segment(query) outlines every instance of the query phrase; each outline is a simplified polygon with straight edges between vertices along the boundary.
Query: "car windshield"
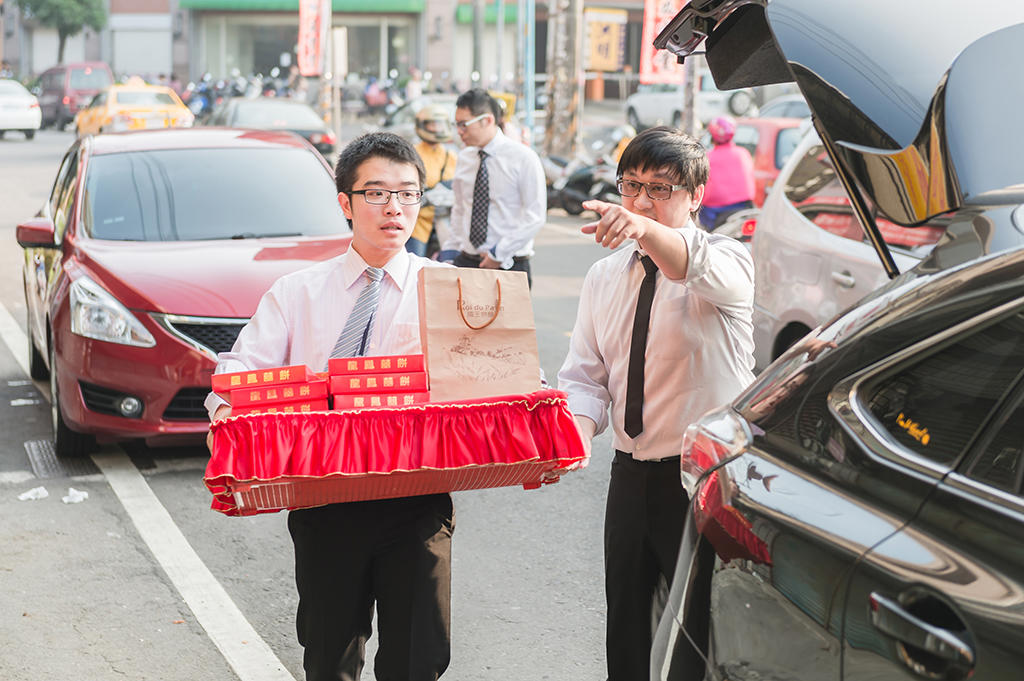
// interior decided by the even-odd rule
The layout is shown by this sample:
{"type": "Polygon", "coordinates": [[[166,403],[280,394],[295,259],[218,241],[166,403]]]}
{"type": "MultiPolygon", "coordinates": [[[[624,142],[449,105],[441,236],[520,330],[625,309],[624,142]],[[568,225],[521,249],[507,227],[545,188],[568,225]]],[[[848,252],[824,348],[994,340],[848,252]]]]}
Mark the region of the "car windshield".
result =
{"type": "Polygon", "coordinates": [[[16,81],[8,80],[0,80],[0,96],[12,96],[25,95],[30,94],[22,85],[16,81]]]}
{"type": "Polygon", "coordinates": [[[136,106],[163,106],[176,104],[174,98],[166,92],[152,91],[120,91],[115,94],[115,99],[118,104],[136,106]]]}
{"type": "Polygon", "coordinates": [[[347,223],[337,201],[333,180],[313,152],[298,148],[254,149],[203,148],[130,152],[92,157],[86,178],[82,219],[85,232],[95,239],[137,241],[179,241],[305,235],[332,235],[347,232],[347,223]]]}
{"type": "Polygon", "coordinates": [[[238,106],[232,126],[266,129],[318,129],[323,127],[323,122],[312,109],[305,106],[297,105],[281,102],[249,102],[238,106]]]}
{"type": "Polygon", "coordinates": [[[70,88],[77,90],[97,90],[105,88],[111,84],[111,79],[108,73],[101,69],[88,67],[72,69],[70,76],[70,88]]]}

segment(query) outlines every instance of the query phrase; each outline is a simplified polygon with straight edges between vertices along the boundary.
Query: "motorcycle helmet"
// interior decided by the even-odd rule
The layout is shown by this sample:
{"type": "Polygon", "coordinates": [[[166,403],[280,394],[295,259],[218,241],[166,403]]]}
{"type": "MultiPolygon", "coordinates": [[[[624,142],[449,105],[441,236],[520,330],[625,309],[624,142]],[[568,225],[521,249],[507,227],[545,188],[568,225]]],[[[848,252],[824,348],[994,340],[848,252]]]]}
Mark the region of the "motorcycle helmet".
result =
{"type": "Polygon", "coordinates": [[[416,133],[423,140],[429,143],[443,143],[452,141],[453,137],[452,125],[448,111],[444,107],[437,105],[428,105],[419,110],[416,115],[416,133]]]}
{"type": "Polygon", "coordinates": [[[708,123],[707,129],[714,144],[724,144],[729,142],[733,138],[736,128],[735,122],[732,118],[724,117],[717,117],[708,123]]]}

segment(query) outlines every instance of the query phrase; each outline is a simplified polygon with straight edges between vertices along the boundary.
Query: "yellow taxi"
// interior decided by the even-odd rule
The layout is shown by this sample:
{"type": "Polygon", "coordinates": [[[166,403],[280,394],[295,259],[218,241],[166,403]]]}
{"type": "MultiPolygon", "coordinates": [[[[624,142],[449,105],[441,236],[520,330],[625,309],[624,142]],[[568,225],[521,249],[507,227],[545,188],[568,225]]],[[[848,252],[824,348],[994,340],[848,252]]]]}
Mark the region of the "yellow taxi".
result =
{"type": "Polygon", "coordinates": [[[149,85],[140,80],[133,80],[123,84],[113,85],[96,95],[76,116],[76,130],[79,136],[107,132],[176,127],[191,127],[195,117],[171,88],[162,86],[149,85]]]}

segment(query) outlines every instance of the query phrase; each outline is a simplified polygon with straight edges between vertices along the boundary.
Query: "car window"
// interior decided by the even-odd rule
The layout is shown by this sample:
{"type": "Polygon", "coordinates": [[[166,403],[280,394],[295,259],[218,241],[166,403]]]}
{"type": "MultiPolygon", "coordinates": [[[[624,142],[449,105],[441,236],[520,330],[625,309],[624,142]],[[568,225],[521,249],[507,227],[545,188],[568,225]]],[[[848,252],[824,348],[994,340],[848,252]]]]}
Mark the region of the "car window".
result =
{"type": "Polygon", "coordinates": [[[89,109],[95,107],[105,104],[107,97],[107,92],[101,92],[93,97],[93,98],[88,105],[89,109]]]}
{"type": "Polygon", "coordinates": [[[108,73],[104,69],[89,67],[71,68],[69,88],[77,90],[93,90],[105,88],[111,84],[111,79],[108,73]]]}
{"type": "Polygon", "coordinates": [[[234,126],[267,129],[280,129],[305,128],[318,129],[324,126],[323,122],[311,108],[282,102],[252,102],[245,105],[239,105],[235,113],[234,126]]]}
{"type": "Polygon", "coordinates": [[[733,140],[736,145],[744,148],[750,153],[752,157],[756,157],[756,151],[760,136],[760,132],[757,127],[749,125],[740,124],[736,126],[733,140]]]}
{"type": "Polygon", "coordinates": [[[94,156],[86,180],[82,219],[85,232],[95,239],[142,241],[175,241],[238,238],[274,235],[329,235],[347,232],[347,224],[338,202],[333,180],[315,153],[301,148],[271,149],[222,149],[216,148],[145,151],[94,156]]]}
{"type": "MultiPolygon", "coordinates": [[[[848,196],[837,177],[831,162],[822,144],[818,143],[810,146],[785,180],[784,190],[786,197],[795,209],[806,219],[824,231],[854,241],[867,241],[866,236],[852,208],[848,196]]],[[[922,256],[928,252],[944,233],[948,219],[941,216],[922,226],[906,227],[894,223],[878,210],[875,216],[876,223],[886,243],[922,256]]]]}
{"type": "Polygon", "coordinates": [[[992,435],[978,450],[964,468],[965,475],[970,478],[1012,494],[1024,495],[1024,390],[1017,388],[1014,406],[1007,408],[994,427],[992,435]]]}
{"type": "Polygon", "coordinates": [[[78,150],[77,149],[67,157],[60,171],[51,202],[51,207],[55,233],[55,242],[61,243],[73,208],[75,192],[77,185],[78,150]]]}
{"type": "Polygon", "coordinates": [[[177,103],[172,96],[164,92],[146,91],[120,91],[115,94],[115,100],[118,104],[134,106],[159,106],[174,105],[177,103]]]}
{"type": "Polygon", "coordinates": [[[981,430],[987,418],[994,413],[1018,379],[1024,365],[1024,313],[1019,312],[942,344],[923,357],[915,355],[912,363],[871,381],[858,391],[871,414],[895,442],[920,455],[943,465],[952,464],[965,450],[981,430]]]}
{"type": "Polygon", "coordinates": [[[797,127],[781,128],[777,134],[775,150],[775,167],[780,170],[793,153],[799,143],[802,134],[800,128],[797,127]]]}

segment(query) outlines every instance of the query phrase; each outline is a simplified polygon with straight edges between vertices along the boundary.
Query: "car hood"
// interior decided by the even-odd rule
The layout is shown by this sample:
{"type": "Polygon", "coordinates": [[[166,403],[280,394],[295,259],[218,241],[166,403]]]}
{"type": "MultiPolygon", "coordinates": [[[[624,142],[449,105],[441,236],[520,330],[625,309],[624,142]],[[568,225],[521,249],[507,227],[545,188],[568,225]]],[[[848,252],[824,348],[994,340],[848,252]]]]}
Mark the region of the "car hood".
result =
{"type": "Polygon", "coordinates": [[[280,276],[338,255],[347,249],[351,236],[338,237],[279,238],[224,241],[156,242],[125,242],[86,240],[77,244],[77,257],[83,269],[130,309],[181,315],[234,318],[248,318],[253,314],[261,297],[280,276]]]}
{"type": "Polygon", "coordinates": [[[1010,112],[1024,108],[1024,71],[1014,68],[1024,36],[1024,3],[1001,0],[977,0],[966,12],[962,4],[929,0],[863,0],[853,3],[812,0],[691,0],[655,39],[655,46],[685,57],[704,42],[709,67],[719,87],[726,89],[795,81],[813,113],[815,124],[836,164],[842,162],[853,183],[848,189],[901,225],[919,225],[934,216],[967,206],[1024,202],[1024,178],[1017,161],[1024,152],[1024,139],[1017,133],[1010,112]]]}

